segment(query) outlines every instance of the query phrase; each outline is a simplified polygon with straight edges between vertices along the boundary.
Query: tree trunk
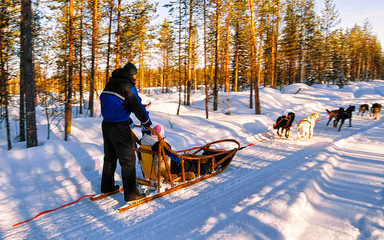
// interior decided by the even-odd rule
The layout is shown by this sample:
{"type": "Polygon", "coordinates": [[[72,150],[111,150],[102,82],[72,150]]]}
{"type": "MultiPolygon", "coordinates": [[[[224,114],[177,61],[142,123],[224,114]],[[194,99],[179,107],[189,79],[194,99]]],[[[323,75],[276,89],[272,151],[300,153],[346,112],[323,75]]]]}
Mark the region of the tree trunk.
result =
{"type": "MultiPolygon", "coordinates": [[[[6,128],[7,142],[7,146],[8,148],[6,149],[11,150],[12,148],[11,142],[10,127],[9,120],[8,103],[8,93],[5,92],[4,95],[5,93],[5,100],[4,98],[5,104],[5,116],[6,128]]],[[[5,91],[7,91],[6,89],[5,91]]]]}
{"type": "Polygon", "coordinates": [[[251,81],[253,81],[254,85],[254,89],[255,97],[254,95],[255,103],[255,112],[256,114],[260,114],[260,110],[259,91],[259,80],[256,76],[256,64],[257,66],[256,59],[256,37],[254,19],[254,7],[253,0],[249,0],[250,15],[251,27],[251,81]]]}
{"type": "Polygon", "coordinates": [[[110,4],[109,20],[108,33],[107,53],[106,73],[105,84],[106,85],[108,81],[109,75],[110,62],[111,46],[111,34],[112,22],[113,10],[114,6],[113,4],[113,0],[110,0],[109,4],[110,4]]]}
{"type": "Polygon", "coordinates": [[[187,80],[187,98],[186,105],[190,105],[191,104],[190,100],[191,94],[191,89],[192,69],[192,56],[193,48],[192,50],[193,44],[193,9],[194,1],[192,0],[190,0],[189,7],[190,7],[189,16],[189,30],[188,49],[188,53],[187,80]]]}
{"type": "Polygon", "coordinates": [[[230,98],[229,79],[229,47],[230,33],[230,29],[231,9],[231,2],[232,1],[228,0],[228,6],[227,8],[228,10],[226,26],[226,44],[225,53],[224,68],[225,88],[228,94],[228,105],[227,114],[229,115],[231,114],[230,107],[230,98]]]}
{"type": "Polygon", "coordinates": [[[120,62],[120,40],[121,34],[120,36],[121,20],[121,0],[118,0],[118,4],[117,23],[116,42],[116,69],[119,68],[120,62]]]}
{"type": "Polygon", "coordinates": [[[206,22],[206,0],[204,0],[204,76],[205,94],[205,106],[206,118],[207,120],[209,116],[208,105],[209,96],[208,92],[207,73],[207,41],[206,22]]]}
{"type": "Polygon", "coordinates": [[[276,26],[273,38],[272,55],[272,78],[271,80],[272,88],[276,88],[277,83],[277,66],[278,48],[278,43],[279,31],[280,13],[280,0],[277,0],[276,21],[276,26]]]}
{"type": "Polygon", "coordinates": [[[1,28],[0,29],[0,80],[0,91],[1,89],[0,96],[0,105],[4,103],[5,110],[5,114],[6,132],[7,138],[8,150],[12,150],[10,131],[9,121],[8,104],[8,100],[7,79],[7,74],[5,68],[6,63],[5,56],[5,51],[4,34],[1,28]]]}
{"type": "Polygon", "coordinates": [[[143,93],[144,87],[144,40],[143,38],[140,42],[140,60],[139,58],[140,66],[139,72],[140,74],[140,80],[139,78],[140,85],[139,83],[140,88],[140,92],[143,93]]]}
{"type": "Polygon", "coordinates": [[[82,69],[83,55],[82,51],[83,51],[83,13],[84,10],[83,5],[83,1],[81,1],[80,10],[81,13],[80,18],[80,36],[79,53],[79,87],[80,101],[79,99],[80,105],[80,109],[79,113],[81,114],[83,113],[82,109],[84,99],[83,94],[83,88],[82,73],[82,69]]]}
{"type": "Polygon", "coordinates": [[[219,0],[217,1],[216,12],[216,32],[215,36],[216,40],[215,47],[215,68],[214,85],[213,96],[214,94],[213,106],[213,110],[216,111],[218,110],[218,92],[219,64],[220,44],[220,9],[221,1],[219,0]]]}
{"type": "Polygon", "coordinates": [[[27,139],[27,148],[36,146],[38,145],[36,124],[35,103],[35,84],[33,62],[33,44],[32,37],[33,39],[32,22],[32,11],[31,0],[22,0],[22,26],[24,29],[22,38],[25,38],[24,49],[22,52],[22,56],[24,64],[24,69],[26,105],[26,117],[27,139]]]}
{"type": "Polygon", "coordinates": [[[181,101],[181,90],[182,92],[181,85],[181,35],[182,31],[181,22],[182,18],[181,7],[181,1],[179,1],[179,21],[178,38],[179,36],[178,43],[179,41],[178,46],[178,88],[179,92],[178,101],[177,115],[181,114],[180,113],[181,101]]]}
{"type": "Polygon", "coordinates": [[[90,117],[94,117],[94,105],[95,77],[95,69],[96,55],[97,35],[97,25],[98,5],[98,0],[94,0],[94,2],[92,14],[92,40],[91,61],[91,73],[90,86],[89,99],[89,103],[90,117]]]}
{"type": "Polygon", "coordinates": [[[68,75],[68,79],[66,99],[65,106],[65,139],[63,140],[67,141],[68,139],[68,135],[71,134],[71,130],[72,100],[73,76],[73,20],[73,0],[70,0],[69,3],[70,4],[69,9],[70,18],[69,19],[69,58],[68,75]]]}
{"type": "Polygon", "coordinates": [[[257,114],[261,114],[261,110],[259,92],[259,86],[261,78],[261,69],[262,53],[263,41],[262,34],[260,34],[259,53],[259,60],[257,65],[257,69],[258,73],[257,72],[257,77],[255,80],[255,84],[254,88],[255,94],[255,113],[257,114]]]}
{"type": "Polygon", "coordinates": [[[236,48],[235,53],[235,67],[234,72],[235,70],[234,83],[234,91],[237,92],[238,92],[238,81],[239,75],[238,77],[239,69],[239,52],[238,48],[236,48]]]}
{"type": "MultiPolygon", "coordinates": [[[[25,129],[25,72],[24,63],[25,59],[23,55],[25,48],[25,43],[26,39],[25,37],[21,37],[20,40],[20,48],[21,52],[20,57],[20,78],[19,85],[20,83],[19,90],[20,91],[19,98],[19,125],[20,131],[19,129],[20,142],[22,142],[26,141],[25,134],[26,136],[25,129]]],[[[25,36],[25,26],[21,25],[20,32],[21,36],[25,36]]],[[[5,88],[6,84],[5,86],[4,84],[4,90],[5,88]]]]}

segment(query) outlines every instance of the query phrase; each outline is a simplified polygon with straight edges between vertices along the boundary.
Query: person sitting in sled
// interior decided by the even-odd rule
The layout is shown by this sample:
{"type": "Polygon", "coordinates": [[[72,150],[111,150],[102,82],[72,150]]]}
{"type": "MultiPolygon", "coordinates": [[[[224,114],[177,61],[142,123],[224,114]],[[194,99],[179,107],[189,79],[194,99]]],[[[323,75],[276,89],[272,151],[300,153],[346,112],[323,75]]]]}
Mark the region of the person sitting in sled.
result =
{"type": "MultiPolygon", "coordinates": [[[[165,147],[164,149],[165,153],[167,157],[166,161],[171,168],[170,171],[172,175],[173,173],[172,179],[177,180],[182,171],[181,170],[181,165],[180,158],[169,151],[165,147]]],[[[158,151],[159,147],[159,140],[157,135],[153,132],[143,131],[143,136],[141,140],[142,145],[150,145],[153,151],[158,151]]],[[[185,174],[186,180],[191,180],[195,178],[194,170],[198,171],[195,163],[189,160],[184,160],[185,174]]],[[[164,162],[161,162],[160,170],[161,176],[162,176],[169,181],[168,174],[164,162]]],[[[165,133],[164,128],[160,125],[155,125],[154,130],[158,132],[160,136],[164,139],[165,137],[165,133]]],[[[171,150],[173,150],[169,143],[165,142],[171,150]]],[[[157,164],[155,164],[155,170],[157,173],[157,164]]]]}

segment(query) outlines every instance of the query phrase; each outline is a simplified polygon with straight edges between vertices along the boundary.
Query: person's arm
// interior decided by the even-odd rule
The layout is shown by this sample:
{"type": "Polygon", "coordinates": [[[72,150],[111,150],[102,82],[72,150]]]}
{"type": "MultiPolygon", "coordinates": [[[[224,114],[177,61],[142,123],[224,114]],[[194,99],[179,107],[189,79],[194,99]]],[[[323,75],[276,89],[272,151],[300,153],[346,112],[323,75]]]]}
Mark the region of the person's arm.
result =
{"type": "Polygon", "coordinates": [[[137,90],[135,87],[131,87],[133,88],[127,90],[127,94],[125,101],[129,108],[135,115],[137,119],[141,122],[144,127],[150,127],[152,123],[150,119],[149,115],[141,101],[141,99],[138,94],[137,90]]]}
{"type": "MultiPolygon", "coordinates": [[[[172,153],[172,152],[169,151],[165,148],[164,147],[165,153],[166,155],[171,158],[172,161],[176,162],[180,162],[180,158],[172,153]]],[[[168,147],[171,149],[172,149],[170,145],[167,143],[168,147]]]]}

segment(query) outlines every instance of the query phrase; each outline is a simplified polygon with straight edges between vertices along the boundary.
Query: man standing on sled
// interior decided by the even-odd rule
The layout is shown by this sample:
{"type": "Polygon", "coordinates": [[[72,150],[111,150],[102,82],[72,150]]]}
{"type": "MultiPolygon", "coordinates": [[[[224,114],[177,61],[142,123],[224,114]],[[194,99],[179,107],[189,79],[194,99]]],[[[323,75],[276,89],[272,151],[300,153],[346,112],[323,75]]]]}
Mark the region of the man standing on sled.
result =
{"type": "Polygon", "coordinates": [[[137,69],[132,63],[128,63],[122,68],[114,70],[100,97],[101,107],[101,112],[103,117],[102,128],[104,147],[104,160],[101,184],[101,193],[105,193],[112,192],[116,190],[114,175],[116,168],[118,158],[121,167],[121,171],[124,193],[124,199],[126,202],[143,198],[146,194],[141,194],[136,187],[136,165],[135,145],[132,136],[130,126],[132,122],[129,114],[134,113],[137,119],[142,123],[143,127],[150,127],[152,124],[148,113],[142,103],[135,86],[135,76],[137,73],[137,69]]]}

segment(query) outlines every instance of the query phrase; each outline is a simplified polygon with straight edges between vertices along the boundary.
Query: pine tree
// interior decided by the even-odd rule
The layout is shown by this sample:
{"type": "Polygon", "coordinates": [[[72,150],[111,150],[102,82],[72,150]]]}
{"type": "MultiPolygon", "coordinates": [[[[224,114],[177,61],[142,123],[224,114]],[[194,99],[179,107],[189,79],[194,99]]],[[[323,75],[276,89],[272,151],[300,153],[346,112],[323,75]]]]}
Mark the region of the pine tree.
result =
{"type": "Polygon", "coordinates": [[[133,45],[139,57],[139,71],[138,75],[139,87],[142,94],[145,86],[144,83],[145,70],[144,61],[146,52],[149,48],[150,44],[150,41],[153,37],[153,33],[154,29],[151,25],[151,21],[154,16],[153,14],[156,13],[157,4],[151,4],[146,0],[137,0],[129,6],[129,17],[133,25],[133,32],[135,36],[133,43],[133,45]]]}
{"type": "Polygon", "coordinates": [[[33,15],[32,8],[32,4],[31,0],[22,0],[21,5],[22,20],[21,23],[21,39],[24,39],[26,41],[21,44],[22,47],[21,52],[21,56],[23,64],[24,78],[25,89],[26,111],[27,147],[34,147],[38,145],[36,123],[35,100],[35,84],[33,62],[33,38],[32,19],[33,15]]]}
{"type": "Polygon", "coordinates": [[[213,110],[216,111],[218,110],[218,91],[219,71],[219,63],[220,43],[220,33],[221,9],[221,0],[216,0],[215,3],[215,54],[215,60],[214,65],[215,69],[214,76],[213,97],[214,97],[213,102],[213,110]]]}
{"type": "Polygon", "coordinates": [[[8,103],[9,105],[9,92],[8,83],[10,79],[11,74],[11,70],[9,66],[12,66],[11,61],[13,55],[15,55],[15,48],[14,43],[18,34],[17,28],[19,27],[20,22],[16,20],[16,17],[19,16],[20,8],[15,1],[5,1],[0,2],[0,105],[4,106],[4,113],[0,111],[0,119],[5,119],[8,150],[11,150],[12,146],[11,141],[11,134],[9,120],[8,103]]]}
{"type": "Polygon", "coordinates": [[[314,37],[314,33],[316,24],[316,17],[314,9],[314,0],[304,0],[299,3],[299,8],[301,11],[299,12],[300,16],[299,25],[299,38],[298,36],[299,42],[299,67],[298,71],[299,75],[298,80],[299,82],[304,83],[308,77],[308,72],[307,74],[308,66],[308,57],[309,59],[308,53],[314,37]]]}
{"type": "Polygon", "coordinates": [[[283,85],[290,84],[296,82],[297,71],[296,66],[296,61],[298,54],[299,35],[298,34],[299,20],[299,16],[295,13],[297,13],[297,8],[296,1],[292,0],[288,0],[286,4],[286,11],[284,19],[285,25],[283,29],[283,34],[281,44],[286,63],[283,70],[284,71],[283,78],[283,85]]]}
{"type": "Polygon", "coordinates": [[[174,33],[170,24],[167,20],[166,18],[165,18],[162,25],[157,34],[158,34],[158,40],[159,44],[157,45],[160,51],[161,58],[162,64],[162,71],[161,78],[162,80],[160,84],[162,91],[162,93],[167,92],[168,92],[168,88],[170,85],[169,80],[170,76],[169,75],[171,66],[170,63],[173,59],[175,40],[174,33]]]}
{"type": "Polygon", "coordinates": [[[82,0],[80,0],[79,17],[80,15],[79,22],[79,27],[78,31],[79,35],[77,39],[78,39],[78,50],[79,56],[78,60],[79,78],[79,86],[78,84],[79,90],[79,113],[82,114],[83,112],[83,103],[84,99],[83,94],[83,50],[84,32],[83,28],[84,24],[83,25],[84,17],[84,5],[82,0]]]}
{"type": "Polygon", "coordinates": [[[110,64],[111,46],[112,29],[113,17],[114,8],[114,4],[113,0],[108,0],[109,9],[108,14],[109,21],[108,28],[108,34],[107,51],[106,70],[105,85],[108,81],[108,80],[110,72],[109,67],[110,69],[110,64]]]}
{"type": "Polygon", "coordinates": [[[224,66],[224,73],[225,85],[225,89],[228,93],[228,106],[227,113],[225,113],[229,115],[231,114],[230,107],[230,98],[229,79],[229,58],[230,38],[230,23],[232,16],[232,11],[231,9],[232,5],[231,0],[228,0],[227,4],[227,8],[226,27],[226,32],[225,47],[224,66]]]}
{"type": "Polygon", "coordinates": [[[324,42],[324,54],[323,59],[324,64],[323,69],[319,70],[324,74],[320,78],[325,80],[324,81],[328,83],[332,82],[333,74],[333,67],[331,39],[334,29],[340,21],[338,12],[335,7],[333,0],[325,0],[324,4],[325,8],[322,10],[321,23],[321,28],[323,36],[324,42]]]}
{"type": "MultiPolygon", "coordinates": [[[[255,11],[254,4],[253,0],[249,0],[250,20],[251,24],[250,29],[251,27],[251,35],[250,33],[251,39],[250,45],[251,51],[251,80],[253,83],[254,87],[254,91],[255,97],[254,95],[255,105],[255,113],[257,114],[261,114],[259,94],[260,73],[261,69],[261,50],[263,39],[262,40],[263,28],[263,23],[264,19],[261,15],[260,22],[259,34],[260,38],[259,55],[259,60],[257,63],[257,46],[256,35],[254,12],[255,11]]],[[[261,6],[263,9],[265,3],[263,0],[261,6]]]]}
{"type": "Polygon", "coordinates": [[[249,10],[248,5],[248,0],[235,0],[232,7],[233,11],[233,19],[231,23],[233,31],[232,42],[233,51],[232,68],[233,90],[235,91],[244,90],[248,81],[247,73],[248,73],[250,62],[250,52],[249,47],[250,37],[250,22],[249,18],[246,14],[249,10]]]}
{"type": "Polygon", "coordinates": [[[90,79],[89,100],[89,105],[88,107],[90,111],[90,117],[94,117],[94,102],[95,82],[96,64],[97,58],[96,54],[99,41],[98,30],[99,26],[98,21],[98,10],[99,12],[98,1],[100,0],[94,0],[91,2],[93,2],[91,7],[92,17],[92,33],[91,54],[91,66],[90,79]]]}
{"type": "Polygon", "coordinates": [[[191,92],[191,87],[192,71],[193,59],[192,61],[193,47],[193,41],[194,33],[193,35],[194,27],[194,21],[193,16],[194,8],[196,4],[194,0],[189,0],[188,6],[189,10],[189,17],[188,36],[188,53],[187,76],[187,98],[186,105],[190,105],[191,104],[190,100],[191,92]]]}
{"type": "Polygon", "coordinates": [[[73,0],[69,0],[69,32],[68,36],[69,46],[69,54],[68,59],[69,57],[68,70],[68,81],[66,82],[65,97],[66,95],[65,102],[65,135],[64,140],[67,141],[68,139],[68,135],[71,134],[72,104],[73,81],[73,51],[74,37],[73,20],[74,22],[73,13],[73,0]]]}
{"type": "Polygon", "coordinates": [[[264,86],[271,86],[272,88],[276,88],[276,79],[275,81],[276,73],[276,63],[278,48],[277,50],[279,32],[280,12],[280,0],[276,0],[272,1],[267,1],[266,6],[266,14],[265,19],[266,17],[265,26],[266,24],[265,31],[266,35],[264,51],[265,64],[264,65],[265,71],[264,86]]]}
{"type": "Polygon", "coordinates": [[[177,78],[178,84],[179,90],[178,88],[179,95],[177,113],[175,114],[180,115],[181,99],[182,87],[182,83],[184,79],[184,75],[182,74],[183,68],[187,68],[184,65],[186,57],[184,54],[183,49],[186,42],[186,38],[183,34],[186,29],[184,25],[186,21],[186,0],[177,0],[172,2],[171,0],[169,4],[163,5],[169,9],[169,13],[175,18],[174,23],[177,27],[177,57],[176,61],[177,69],[177,78]]]}
{"type": "Polygon", "coordinates": [[[115,67],[116,69],[120,67],[120,42],[121,34],[120,29],[121,31],[121,0],[118,0],[117,15],[117,22],[116,39],[116,65],[115,67]]]}
{"type": "Polygon", "coordinates": [[[208,87],[207,61],[207,7],[206,0],[204,0],[203,5],[203,12],[204,30],[204,79],[205,97],[205,105],[206,119],[210,118],[209,117],[208,103],[209,101],[208,87]]]}

